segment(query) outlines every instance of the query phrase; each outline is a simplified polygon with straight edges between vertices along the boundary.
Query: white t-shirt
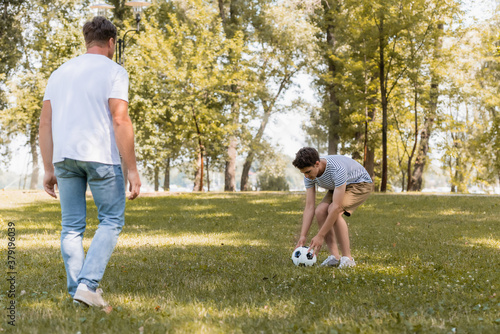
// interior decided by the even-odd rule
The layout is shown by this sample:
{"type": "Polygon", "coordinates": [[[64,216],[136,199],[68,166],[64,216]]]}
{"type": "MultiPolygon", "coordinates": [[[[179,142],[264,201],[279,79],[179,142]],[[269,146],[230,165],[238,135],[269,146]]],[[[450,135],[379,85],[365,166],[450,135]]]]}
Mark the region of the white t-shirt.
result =
{"type": "Polygon", "coordinates": [[[53,72],[49,79],[43,100],[50,100],[52,111],[53,163],[62,161],[66,158],[82,161],[89,161],[107,164],[120,164],[119,152],[115,140],[112,118],[109,107],[109,98],[115,98],[124,100],[128,102],[128,74],[124,68],[103,55],[91,54],[85,54],[67,61],[53,72]]]}

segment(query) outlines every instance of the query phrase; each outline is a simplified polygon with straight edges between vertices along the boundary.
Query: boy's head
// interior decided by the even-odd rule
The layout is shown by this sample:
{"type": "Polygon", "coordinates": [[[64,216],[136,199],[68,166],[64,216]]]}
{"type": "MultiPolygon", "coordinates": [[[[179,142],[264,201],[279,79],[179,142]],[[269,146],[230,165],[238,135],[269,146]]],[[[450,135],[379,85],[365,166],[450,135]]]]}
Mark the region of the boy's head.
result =
{"type": "Polygon", "coordinates": [[[114,51],[114,45],[116,41],[117,34],[117,30],[113,23],[112,23],[104,17],[100,16],[95,16],[92,20],[85,23],[83,27],[83,33],[87,49],[97,45],[103,48],[108,48],[108,57],[112,58],[114,51]]]}
{"type": "Polygon", "coordinates": [[[317,164],[315,163],[320,161],[319,153],[318,152],[315,148],[309,147],[303,147],[296,153],[296,157],[292,163],[295,167],[301,170],[307,167],[311,167],[316,165],[317,164]]]}
{"type": "Polygon", "coordinates": [[[306,178],[313,180],[317,177],[320,171],[320,159],[318,151],[316,149],[309,147],[304,147],[299,150],[296,154],[294,161],[292,163],[295,167],[299,169],[301,173],[303,173],[306,178]]]}

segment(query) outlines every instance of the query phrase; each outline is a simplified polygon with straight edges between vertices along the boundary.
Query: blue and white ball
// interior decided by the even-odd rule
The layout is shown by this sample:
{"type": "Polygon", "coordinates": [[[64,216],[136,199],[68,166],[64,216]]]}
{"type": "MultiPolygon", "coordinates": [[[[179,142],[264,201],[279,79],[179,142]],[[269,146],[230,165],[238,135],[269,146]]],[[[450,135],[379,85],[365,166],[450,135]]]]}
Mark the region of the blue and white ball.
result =
{"type": "Polygon", "coordinates": [[[303,246],[297,248],[293,251],[291,259],[296,266],[311,266],[315,264],[317,260],[316,255],[311,251],[308,252],[309,247],[303,246]]]}

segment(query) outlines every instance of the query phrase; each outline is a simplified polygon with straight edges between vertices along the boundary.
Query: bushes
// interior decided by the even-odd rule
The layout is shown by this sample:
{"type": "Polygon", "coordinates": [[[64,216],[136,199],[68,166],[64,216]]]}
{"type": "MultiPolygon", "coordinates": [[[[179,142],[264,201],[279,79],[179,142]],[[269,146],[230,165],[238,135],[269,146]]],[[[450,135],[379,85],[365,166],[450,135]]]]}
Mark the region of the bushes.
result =
{"type": "Polygon", "coordinates": [[[260,174],[258,177],[258,189],[264,191],[289,191],[289,185],[287,181],[286,177],[281,175],[277,176],[266,174],[260,174]]]}

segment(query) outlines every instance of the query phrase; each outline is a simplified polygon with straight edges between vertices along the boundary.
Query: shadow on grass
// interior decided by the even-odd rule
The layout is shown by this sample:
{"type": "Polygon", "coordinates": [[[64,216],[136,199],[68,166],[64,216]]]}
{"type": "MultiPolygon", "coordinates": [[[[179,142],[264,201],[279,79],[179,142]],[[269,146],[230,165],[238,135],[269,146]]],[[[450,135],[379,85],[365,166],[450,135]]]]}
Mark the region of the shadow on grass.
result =
{"type": "MultiPolygon", "coordinates": [[[[171,234],[192,233],[201,232],[206,233],[224,232],[229,229],[237,231],[244,230],[247,234],[251,230],[259,231],[259,224],[266,224],[271,215],[277,215],[288,214],[281,219],[289,222],[291,227],[296,228],[297,220],[290,211],[296,212],[296,208],[302,204],[299,196],[277,196],[273,195],[257,196],[253,194],[233,195],[215,194],[217,195],[185,195],[157,198],[145,197],[133,202],[128,202],[126,212],[126,223],[123,234],[138,230],[142,233],[152,233],[168,230],[171,234]]],[[[19,231],[24,234],[53,233],[60,231],[60,209],[58,204],[36,203],[25,207],[21,210],[2,210],[2,216],[17,223],[19,231]]],[[[96,219],[97,214],[95,206],[90,200],[87,211],[88,225],[89,230],[95,229],[98,223],[96,219]]]]}

